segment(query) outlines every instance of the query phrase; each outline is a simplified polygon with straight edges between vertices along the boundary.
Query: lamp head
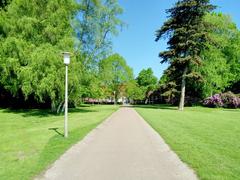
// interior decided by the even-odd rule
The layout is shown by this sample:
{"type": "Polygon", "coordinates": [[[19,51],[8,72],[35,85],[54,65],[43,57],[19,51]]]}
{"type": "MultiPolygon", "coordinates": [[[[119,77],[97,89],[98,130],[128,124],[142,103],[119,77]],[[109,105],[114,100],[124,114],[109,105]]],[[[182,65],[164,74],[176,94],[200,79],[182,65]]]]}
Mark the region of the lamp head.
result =
{"type": "Polygon", "coordinates": [[[63,52],[64,59],[64,63],[65,65],[69,65],[70,63],[70,52],[63,52]]]}

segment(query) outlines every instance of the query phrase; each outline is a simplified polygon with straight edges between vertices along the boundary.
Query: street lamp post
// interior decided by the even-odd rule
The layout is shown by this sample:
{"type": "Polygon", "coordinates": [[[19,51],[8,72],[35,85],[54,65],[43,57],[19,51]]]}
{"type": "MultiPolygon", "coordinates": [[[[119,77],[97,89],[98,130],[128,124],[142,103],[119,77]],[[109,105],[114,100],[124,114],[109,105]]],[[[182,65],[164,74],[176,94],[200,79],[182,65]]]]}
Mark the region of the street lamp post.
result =
{"type": "Polygon", "coordinates": [[[66,74],[65,72],[65,109],[64,124],[64,137],[67,138],[68,136],[68,66],[70,63],[70,53],[68,52],[64,52],[63,54],[64,58],[65,70],[66,74]]]}

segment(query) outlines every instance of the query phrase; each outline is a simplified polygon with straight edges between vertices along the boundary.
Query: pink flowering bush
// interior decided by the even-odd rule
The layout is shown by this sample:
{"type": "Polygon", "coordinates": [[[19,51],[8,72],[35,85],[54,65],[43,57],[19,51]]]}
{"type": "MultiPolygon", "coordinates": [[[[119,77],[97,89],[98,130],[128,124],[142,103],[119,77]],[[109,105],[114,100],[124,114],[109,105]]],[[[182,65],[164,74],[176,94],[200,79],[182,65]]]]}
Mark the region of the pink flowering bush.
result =
{"type": "Polygon", "coordinates": [[[217,107],[234,108],[239,108],[240,106],[240,98],[236,96],[236,95],[231,92],[225,92],[227,93],[217,94],[216,94],[212,96],[207,98],[203,101],[203,105],[209,107],[217,107]]]}
{"type": "Polygon", "coordinates": [[[236,96],[236,95],[231,92],[229,92],[221,94],[222,102],[223,100],[224,107],[229,108],[236,108],[240,107],[240,98],[236,96]]]}
{"type": "Polygon", "coordinates": [[[216,94],[212,96],[207,98],[203,101],[203,105],[207,106],[208,107],[222,107],[223,105],[223,104],[220,94],[216,94]]]}

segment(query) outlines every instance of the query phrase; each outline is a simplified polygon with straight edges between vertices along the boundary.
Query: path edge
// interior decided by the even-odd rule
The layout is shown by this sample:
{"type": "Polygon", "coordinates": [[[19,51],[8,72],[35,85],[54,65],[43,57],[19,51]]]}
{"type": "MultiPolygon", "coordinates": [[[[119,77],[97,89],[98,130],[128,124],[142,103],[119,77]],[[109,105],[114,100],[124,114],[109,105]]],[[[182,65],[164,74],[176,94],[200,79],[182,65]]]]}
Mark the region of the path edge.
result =
{"type": "Polygon", "coordinates": [[[70,146],[67,150],[60,155],[58,159],[57,159],[49,165],[37,175],[31,178],[34,180],[41,180],[45,179],[45,175],[47,172],[47,171],[51,169],[55,164],[56,163],[63,158],[63,157],[67,152],[71,151],[71,149],[78,145],[78,144],[84,142],[82,143],[86,143],[92,135],[94,135],[95,132],[96,134],[97,129],[101,129],[102,126],[106,125],[106,124],[111,118],[115,113],[121,109],[121,106],[120,106],[108,116],[93,129],[86,134],[82,139],[78,141],[74,144],[70,146]]]}
{"type": "Polygon", "coordinates": [[[132,107],[136,113],[139,118],[145,123],[146,123],[146,125],[152,129],[155,135],[157,135],[159,138],[167,147],[172,155],[174,155],[174,159],[175,158],[179,161],[180,161],[182,165],[183,165],[185,169],[187,169],[194,175],[197,180],[199,179],[199,178],[195,170],[189,165],[187,164],[189,163],[184,162],[180,157],[171,147],[164,139],[161,135],[161,134],[157,132],[157,131],[148,121],[144,119],[138,111],[133,107],[132,107]]]}

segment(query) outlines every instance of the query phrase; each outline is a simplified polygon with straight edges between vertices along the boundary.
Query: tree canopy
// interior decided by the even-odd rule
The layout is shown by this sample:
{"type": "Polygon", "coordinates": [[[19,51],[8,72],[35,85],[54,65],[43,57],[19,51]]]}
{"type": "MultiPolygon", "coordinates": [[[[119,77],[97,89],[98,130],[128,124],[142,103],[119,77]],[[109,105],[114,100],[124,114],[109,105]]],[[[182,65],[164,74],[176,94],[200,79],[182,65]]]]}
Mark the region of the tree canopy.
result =
{"type": "Polygon", "coordinates": [[[212,40],[211,43],[207,43],[207,46],[202,53],[203,62],[203,66],[198,69],[204,78],[203,82],[198,85],[202,88],[199,89],[202,93],[203,98],[207,97],[216,93],[224,92],[224,90],[240,80],[239,73],[240,75],[240,32],[237,28],[236,24],[232,22],[231,17],[227,15],[224,15],[220,13],[213,13],[205,16],[205,21],[210,24],[212,27],[209,35],[212,40]]]}
{"type": "MultiPolygon", "coordinates": [[[[74,18],[76,11],[78,7],[75,1],[51,1],[47,2],[37,1],[20,1],[14,1],[8,6],[7,11],[2,13],[0,26],[3,31],[0,39],[1,43],[0,52],[0,67],[1,71],[0,80],[1,85],[4,89],[9,91],[14,96],[19,96],[22,94],[27,99],[30,95],[34,96],[37,101],[42,102],[48,101],[50,99],[53,111],[55,110],[57,105],[59,105],[63,99],[64,91],[64,65],[63,67],[61,52],[66,51],[74,52],[74,43],[73,30],[70,25],[70,20],[74,18]]],[[[80,65],[76,60],[73,60],[70,68],[71,70],[69,75],[70,81],[70,89],[74,89],[75,85],[79,81],[76,75],[76,71],[80,65]]]]}
{"type": "Polygon", "coordinates": [[[109,89],[109,93],[114,95],[115,102],[116,104],[120,94],[124,95],[128,82],[132,80],[133,78],[133,73],[132,69],[128,66],[124,58],[122,57],[118,54],[114,54],[99,62],[99,68],[100,78],[102,82],[102,87],[108,87],[109,89]]]}
{"type": "Polygon", "coordinates": [[[147,68],[149,69],[145,69],[141,70],[137,78],[136,79],[137,83],[139,86],[143,91],[145,95],[145,103],[147,104],[149,96],[150,96],[151,91],[155,90],[156,89],[157,81],[157,77],[155,77],[151,68],[147,68]]]}
{"type": "Polygon", "coordinates": [[[79,41],[77,44],[82,53],[87,56],[86,60],[91,62],[93,61],[100,60],[107,57],[111,51],[112,44],[111,41],[111,35],[118,35],[118,29],[122,27],[124,23],[117,17],[123,12],[122,8],[118,4],[118,0],[81,0],[79,4],[81,9],[77,14],[74,22],[73,23],[73,27],[77,34],[77,38],[79,41]]]}

